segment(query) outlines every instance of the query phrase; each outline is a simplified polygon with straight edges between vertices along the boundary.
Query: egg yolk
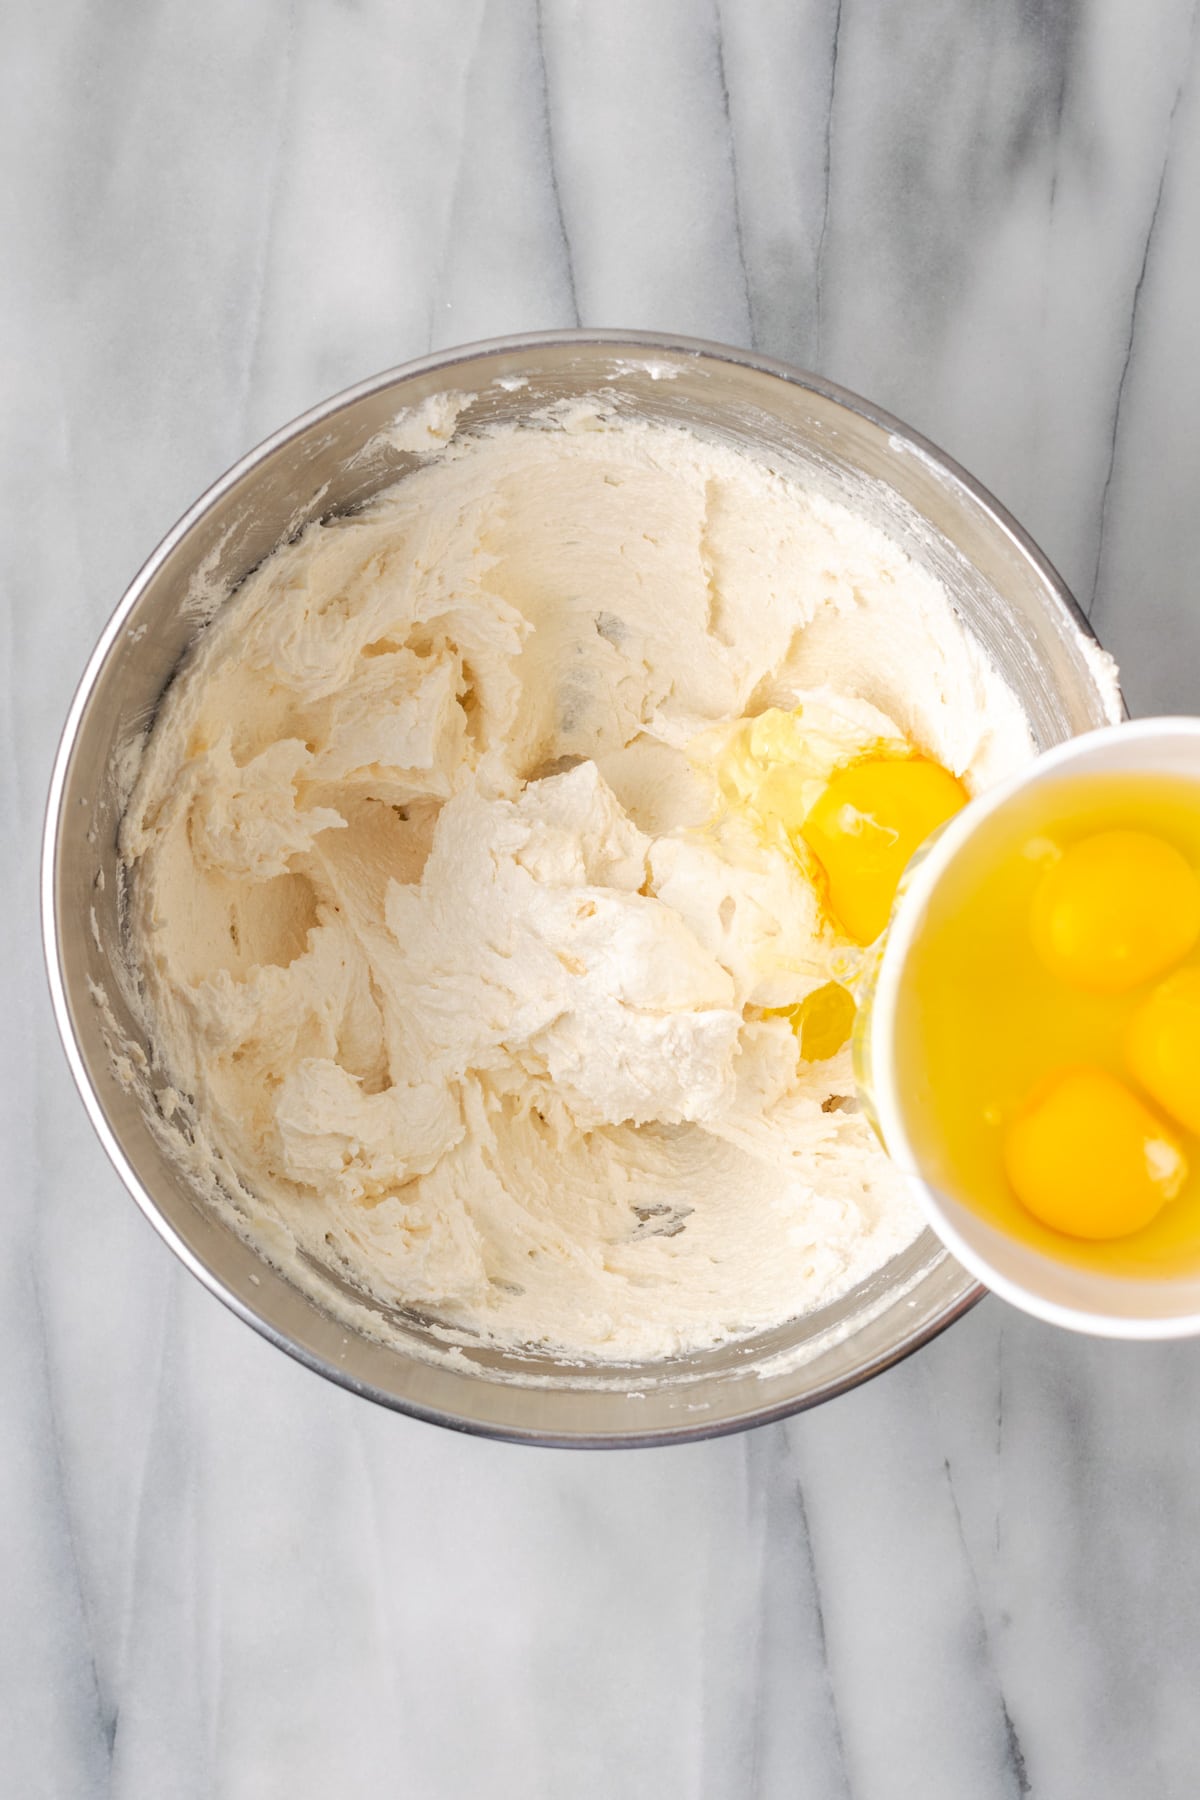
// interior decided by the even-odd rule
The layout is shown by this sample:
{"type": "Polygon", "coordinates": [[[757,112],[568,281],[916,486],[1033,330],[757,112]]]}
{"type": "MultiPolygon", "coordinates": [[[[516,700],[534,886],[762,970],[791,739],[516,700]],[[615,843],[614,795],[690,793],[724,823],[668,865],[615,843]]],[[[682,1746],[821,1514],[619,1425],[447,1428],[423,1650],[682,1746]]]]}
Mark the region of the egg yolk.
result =
{"type": "Polygon", "coordinates": [[[1175,973],[1152,991],[1131,1020],[1125,1045],[1126,1066],[1140,1085],[1175,1121],[1189,1131],[1200,1134],[1200,967],[1190,966],[1175,973]]]}
{"type": "Polygon", "coordinates": [[[1082,1067],[1064,1071],[1038,1090],[1005,1131],[1002,1160],[1009,1180],[1022,1205],[1045,1225],[1076,1238],[1100,1240],[1124,1237],[1147,1226],[1183,1186],[1187,1170],[1182,1150],[1158,1120],[1123,1082],[1098,1067],[1082,1067]]]}
{"type": "Polygon", "coordinates": [[[1200,936],[1200,881],[1181,853],[1161,837],[1137,830],[1112,830],[1094,834],[1070,846],[1046,872],[1033,896],[1030,926],[1035,948],[1047,971],[1068,983],[1098,993],[1120,993],[1162,974],[1189,951],[1200,936]]]}
{"type": "Polygon", "coordinates": [[[937,828],[967,804],[968,795],[959,780],[929,759],[867,758],[836,773],[805,818],[799,834],[825,873],[830,911],[846,934],[860,944],[870,943],[884,930],[904,868],[920,844],[937,828]]]}
{"type": "Polygon", "coordinates": [[[856,1011],[856,1003],[847,989],[837,982],[828,982],[811,992],[796,1006],[779,1009],[771,1015],[787,1017],[798,1039],[801,1056],[807,1061],[823,1061],[833,1056],[848,1040],[852,1032],[856,1011]]]}

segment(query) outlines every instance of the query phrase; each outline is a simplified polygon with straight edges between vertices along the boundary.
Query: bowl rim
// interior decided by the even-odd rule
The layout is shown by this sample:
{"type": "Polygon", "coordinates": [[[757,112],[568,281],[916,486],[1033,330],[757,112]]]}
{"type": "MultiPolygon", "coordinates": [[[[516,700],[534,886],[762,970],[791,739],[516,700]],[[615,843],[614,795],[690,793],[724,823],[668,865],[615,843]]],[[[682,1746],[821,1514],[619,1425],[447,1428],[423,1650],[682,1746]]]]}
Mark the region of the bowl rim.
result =
{"type": "Polygon", "coordinates": [[[283,424],[238,458],[180,515],[133,576],[104,627],[75,687],[54,757],[48,789],[40,861],[40,908],[44,958],[56,1025],[74,1082],[106,1155],[139,1209],[188,1270],[247,1325],[306,1367],[354,1393],[409,1416],[481,1437],[552,1447],[614,1448],[664,1445],[726,1435],[791,1416],[857,1387],[932,1341],[984,1297],[987,1290],[978,1279],[930,1319],[851,1372],[796,1395],[712,1420],[621,1432],[562,1432],[533,1426],[503,1425],[441,1410],[363,1381],[290,1337],[236,1293],[191,1248],[167,1218],[131,1166],[90,1077],[80,1047],[62,965],[57,884],[64,792],[78,733],[98,679],[129,616],[160,569],[212,509],[251,472],[281,448],[349,406],[419,376],[460,371],[476,361],[502,354],[571,347],[695,357],[759,372],[818,395],[900,441],[957,485],[1032,567],[1051,598],[1086,640],[1099,642],[1089,619],[1052,563],[1007,509],[956,460],[893,414],[821,375],[759,352],[688,335],[624,329],[579,327],[504,335],[446,348],[386,369],[336,392],[283,424]]]}

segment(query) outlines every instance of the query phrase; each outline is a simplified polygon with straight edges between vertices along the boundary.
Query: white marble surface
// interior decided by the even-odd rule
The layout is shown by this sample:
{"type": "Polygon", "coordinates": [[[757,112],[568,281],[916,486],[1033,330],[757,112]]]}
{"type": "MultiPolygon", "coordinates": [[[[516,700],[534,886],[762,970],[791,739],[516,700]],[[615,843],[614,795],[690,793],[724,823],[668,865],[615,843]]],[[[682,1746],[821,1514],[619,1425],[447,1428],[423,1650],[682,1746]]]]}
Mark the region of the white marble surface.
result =
{"type": "Polygon", "coordinates": [[[481,334],[574,323],[666,328],[751,344],[819,369],[891,407],[958,456],[1013,508],[1060,566],[1124,665],[1132,709],[1200,709],[1200,356],[1200,76],[1193,0],[544,0],[56,0],[6,8],[0,75],[4,653],[0,768],[11,897],[2,939],[5,1258],[0,1266],[0,1794],[25,1797],[482,1800],[778,1800],[1172,1800],[1200,1790],[1200,1346],[1119,1347],[1072,1340],[989,1303],[909,1364],[816,1414],[739,1439],[671,1451],[583,1455],[475,1443],[376,1411],[291,1365],[185,1276],[118,1188],[71,1089],[43,990],[34,911],[35,847],[51,751],[75,676],[122,587],[166,526],[235,455],[311,401],[383,366],[481,334]]]}

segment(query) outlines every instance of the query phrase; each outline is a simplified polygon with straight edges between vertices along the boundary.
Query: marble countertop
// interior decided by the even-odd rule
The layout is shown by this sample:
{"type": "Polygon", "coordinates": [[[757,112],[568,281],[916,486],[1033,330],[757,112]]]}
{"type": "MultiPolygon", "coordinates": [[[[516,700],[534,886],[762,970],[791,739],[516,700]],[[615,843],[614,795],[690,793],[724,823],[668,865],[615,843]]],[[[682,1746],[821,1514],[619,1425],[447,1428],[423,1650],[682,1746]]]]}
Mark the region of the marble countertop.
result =
{"type": "Polygon", "coordinates": [[[1200,355],[1200,83],[1194,0],[1121,7],[1096,0],[440,0],[58,0],[8,12],[1,79],[4,397],[0,418],[5,616],[0,777],[7,831],[3,1065],[6,1251],[0,1271],[0,1528],[8,1556],[0,1629],[0,1791],[16,1800],[405,1796],[407,1800],[782,1800],[1191,1800],[1200,1787],[1200,1344],[1120,1347],[1055,1334],[991,1301],[906,1365],[815,1413],[737,1439],[657,1452],[572,1454],[473,1442],[375,1410],[296,1367],[230,1316],[179,1267],[119,1188],[72,1090],[44,991],[35,915],[36,847],[49,761],[73,683],[122,588],[168,524],[240,452],[313,401],[384,366],[481,335],[578,323],[692,333],[752,346],[814,368],[889,407],[957,456],[1017,514],[1060,568],[1122,664],[1132,710],[1200,710],[1200,355]]]}

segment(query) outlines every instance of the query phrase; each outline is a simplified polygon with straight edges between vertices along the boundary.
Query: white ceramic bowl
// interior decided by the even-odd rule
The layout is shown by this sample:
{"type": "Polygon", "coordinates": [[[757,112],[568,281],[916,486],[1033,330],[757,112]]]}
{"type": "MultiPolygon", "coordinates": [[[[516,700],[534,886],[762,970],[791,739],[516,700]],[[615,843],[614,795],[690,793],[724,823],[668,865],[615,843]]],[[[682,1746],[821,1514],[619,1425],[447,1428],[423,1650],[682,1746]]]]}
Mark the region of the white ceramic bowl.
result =
{"type": "Polygon", "coordinates": [[[897,1007],[907,956],[918,934],[934,889],[988,820],[1031,786],[1070,774],[1162,774],[1200,778],[1200,718],[1167,718],[1131,722],[1093,731],[1048,751],[1023,771],[975,801],[945,828],[909,874],[889,927],[860,1039],[861,1083],[880,1134],[892,1158],[909,1179],[933,1229],[957,1259],[985,1285],[1010,1302],[1043,1320],[1085,1333],[1125,1339],[1162,1339],[1200,1334],[1200,1277],[1137,1279],[1084,1269],[1061,1261],[1007,1235],[927,1181],[909,1129],[912,1099],[897,1049],[897,1007]]]}

